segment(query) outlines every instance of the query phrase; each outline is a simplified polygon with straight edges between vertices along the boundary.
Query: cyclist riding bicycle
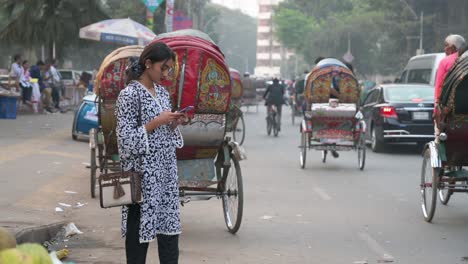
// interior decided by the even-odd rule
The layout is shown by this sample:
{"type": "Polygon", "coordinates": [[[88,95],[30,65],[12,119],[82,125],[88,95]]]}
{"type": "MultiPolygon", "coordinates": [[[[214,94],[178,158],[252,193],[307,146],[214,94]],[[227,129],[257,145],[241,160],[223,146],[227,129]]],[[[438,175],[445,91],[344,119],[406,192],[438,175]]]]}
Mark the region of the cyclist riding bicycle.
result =
{"type": "Polygon", "coordinates": [[[269,85],[263,96],[263,97],[266,101],[265,106],[266,104],[268,111],[272,105],[276,106],[278,116],[277,119],[278,131],[282,130],[281,129],[281,118],[282,106],[284,103],[284,96],[285,90],[283,86],[279,84],[279,79],[275,77],[273,80],[273,84],[269,85]]]}

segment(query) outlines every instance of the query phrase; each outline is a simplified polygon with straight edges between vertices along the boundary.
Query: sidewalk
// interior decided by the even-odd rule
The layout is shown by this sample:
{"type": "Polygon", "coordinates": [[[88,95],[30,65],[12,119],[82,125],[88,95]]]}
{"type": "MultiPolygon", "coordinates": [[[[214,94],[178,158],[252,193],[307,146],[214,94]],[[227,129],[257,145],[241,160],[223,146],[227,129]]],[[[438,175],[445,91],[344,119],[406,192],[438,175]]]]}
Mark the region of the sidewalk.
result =
{"type": "Polygon", "coordinates": [[[120,208],[109,209],[105,210],[100,208],[99,199],[90,199],[89,171],[86,167],[89,162],[89,147],[86,140],[74,141],[71,136],[71,127],[73,119],[73,111],[62,114],[38,114],[20,113],[16,119],[0,119],[0,194],[0,209],[0,226],[7,228],[13,233],[18,234],[22,231],[27,231],[27,238],[32,239],[47,237],[47,230],[56,231],[57,226],[72,222],[84,233],[64,241],[70,252],[68,260],[77,263],[124,263],[125,255],[124,242],[120,234],[120,208]]]}
{"type": "MultiPolygon", "coordinates": [[[[89,199],[89,171],[84,164],[89,163],[89,155],[88,144],[84,141],[72,141],[71,136],[71,125],[73,118],[73,112],[63,114],[39,115],[19,114],[16,119],[0,119],[0,194],[0,208],[2,208],[0,215],[0,226],[4,227],[17,234],[23,230],[44,232],[46,225],[52,225],[45,229],[54,230],[56,223],[60,224],[74,222],[85,234],[72,242],[76,244],[80,241],[86,241],[86,237],[93,232],[92,226],[96,215],[103,215],[95,201],[89,199]],[[76,216],[87,207],[96,209],[86,214],[85,220],[89,217],[89,229],[85,224],[77,222],[83,219],[76,216]],[[56,207],[60,207],[64,212],[56,212],[56,207]]],[[[46,234],[35,234],[28,237],[46,237],[46,234]]],[[[70,259],[72,259],[75,251],[70,244],[71,250],[70,259]]],[[[87,263],[81,259],[79,263],[87,263]]]]}

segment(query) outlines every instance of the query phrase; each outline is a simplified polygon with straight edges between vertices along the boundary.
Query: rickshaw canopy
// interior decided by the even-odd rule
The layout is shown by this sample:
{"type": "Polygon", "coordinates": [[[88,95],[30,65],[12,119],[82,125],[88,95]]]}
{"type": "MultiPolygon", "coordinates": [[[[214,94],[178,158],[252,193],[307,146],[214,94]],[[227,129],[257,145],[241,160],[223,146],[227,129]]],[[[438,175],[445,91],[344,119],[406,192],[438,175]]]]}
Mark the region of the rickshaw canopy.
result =
{"type": "Polygon", "coordinates": [[[358,83],[352,71],[341,62],[338,59],[328,58],[319,62],[306,77],[306,85],[304,94],[309,106],[313,103],[328,103],[330,96],[330,90],[333,85],[338,86],[334,89],[338,89],[340,94],[339,99],[340,103],[352,103],[357,104],[359,100],[360,91],[358,83]]]}

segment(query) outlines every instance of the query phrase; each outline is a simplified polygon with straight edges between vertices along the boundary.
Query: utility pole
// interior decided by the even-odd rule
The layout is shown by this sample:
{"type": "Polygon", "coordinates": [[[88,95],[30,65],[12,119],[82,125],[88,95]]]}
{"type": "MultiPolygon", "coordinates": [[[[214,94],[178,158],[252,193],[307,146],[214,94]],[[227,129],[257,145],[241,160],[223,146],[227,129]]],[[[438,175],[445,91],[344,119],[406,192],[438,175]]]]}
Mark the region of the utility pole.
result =
{"type": "Polygon", "coordinates": [[[423,27],[424,17],[424,13],[425,12],[421,11],[420,20],[420,29],[419,46],[418,55],[424,54],[423,43],[423,27]]]}

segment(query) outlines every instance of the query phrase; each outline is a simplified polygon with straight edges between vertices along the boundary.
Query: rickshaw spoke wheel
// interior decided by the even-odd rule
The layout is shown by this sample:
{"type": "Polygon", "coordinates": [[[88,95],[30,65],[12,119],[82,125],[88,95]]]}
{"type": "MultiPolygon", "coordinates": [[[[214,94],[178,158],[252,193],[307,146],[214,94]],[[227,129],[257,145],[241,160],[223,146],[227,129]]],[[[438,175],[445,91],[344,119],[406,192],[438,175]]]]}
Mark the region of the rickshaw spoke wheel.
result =
{"type": "Polygon", "coordinates": [[[422,210],[425,221],[430,222],[432,221],[435,212],[437,199],[437,195],[439,186],[439,175],[440,169],[432,168],[431,163],[431,156],[430,149],[427,149],[424,154],[422,166],[421,181],[420,187],[421,197],[421,202],[422,210]]]}
{"type": "Polygon", "coordinates": [[[241,145],[242,145],[245,139],[245,122],[243,116],[243,114],[242,113],[239,117],[237,123],[236,121],[236,125],[233,130],[233,137],[234,141],[238,142],[240,146],[241,145]]]}
{"type": "Polygon", "coordinates": [[[306,164],[306,157],[308,146],[308,136],[307,132],[302,132],[301,134],[301,138],[300,163],[301,168],[304,169],[306,164]]]}
{"type": "Polygon", "coordinates": [[[222,199],[225,222],[228,230],[230,233],[235,234],[239,230],[241,223],[243,211],[243,191],[242,178],[240,166],[238,160],[233,156],[231,156],[231,168],[223,168],[223,170],[229,170],[227,177],[225,181],[222,199]]]}
{"type": "Polygon", "coordinates": [[[94,140],[94,145],[95,146],[90,149],[90,189],[91,197],[95,199],[96,193],[96,173],[97,169],[96,154],[96,148],[98,143],[97,140],[97,134],[95,129],[91,129],[90,132],[90,140],[94,140]]]}
{"type": "Polygon", "coordinates": [[[365,166],[366,152],[366,147],[364,137],[365,136],[361,133],[359,136],[359,140],[357,148],[358,152],[358,165],[360,170],[363,170],[365,166]]]}
{"type": "MultiPolygon", "coordinates": [[[[442,187],[442,185],[441,185],[438,192],[440,201],[443,205],[447,205],[453,193],[453,191],[448,189],[448,187],[446,188],[442,187]]],[[[450,167],[450,170],[454,171],[458,171],[462,169],[462,167],[456,166],[454,167],[450,167]]],[[[447,183],[448,184],[455,184],[456,182],[456,180],[454,180],[447,183]]]]}

